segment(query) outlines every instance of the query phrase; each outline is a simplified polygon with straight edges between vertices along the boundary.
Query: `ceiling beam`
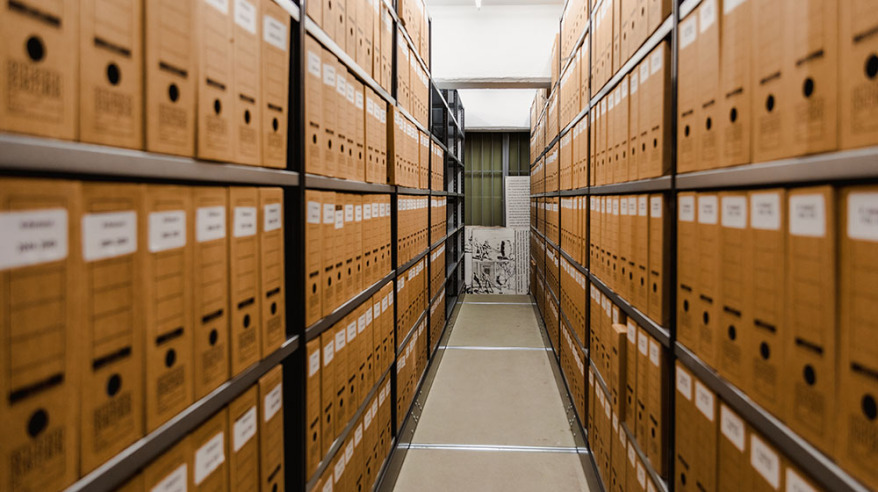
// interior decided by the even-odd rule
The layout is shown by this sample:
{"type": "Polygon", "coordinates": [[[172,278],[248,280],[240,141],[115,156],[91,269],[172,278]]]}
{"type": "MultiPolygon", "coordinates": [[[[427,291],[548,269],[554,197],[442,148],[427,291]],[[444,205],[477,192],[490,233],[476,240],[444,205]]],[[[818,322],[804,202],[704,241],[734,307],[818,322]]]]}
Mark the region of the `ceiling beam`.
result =
{"type": "Polygon", "coordinates": [[[550,89],[551,81],[550,77],[498,77],[496,78],[462,78],[444,79],[440,78],[434,79],[434,83],[438,89],[550,89]]]}

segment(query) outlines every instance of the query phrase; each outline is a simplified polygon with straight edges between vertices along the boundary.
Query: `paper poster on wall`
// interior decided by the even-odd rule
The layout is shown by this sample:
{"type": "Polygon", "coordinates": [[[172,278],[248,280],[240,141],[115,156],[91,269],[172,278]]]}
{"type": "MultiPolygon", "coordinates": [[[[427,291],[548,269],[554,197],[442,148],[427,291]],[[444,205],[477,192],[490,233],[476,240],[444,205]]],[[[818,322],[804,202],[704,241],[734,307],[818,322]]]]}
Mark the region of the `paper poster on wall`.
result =
{"type": "Polygon", "coordinates": [[[464,270],[466,292],[474,294],[527,294],[529,278],[527,261],[529,257],[528,248],[529,247],[527,229],[519,229],[495,227],[480,227],[469,226],[465,227],[464,270]]]}
{"type": "Polygon", "coordinates": [[[510,176],[506,177],[505,188],[505,226],[516,228],[528,228],[530,224],[530,176],[510,176]]]}

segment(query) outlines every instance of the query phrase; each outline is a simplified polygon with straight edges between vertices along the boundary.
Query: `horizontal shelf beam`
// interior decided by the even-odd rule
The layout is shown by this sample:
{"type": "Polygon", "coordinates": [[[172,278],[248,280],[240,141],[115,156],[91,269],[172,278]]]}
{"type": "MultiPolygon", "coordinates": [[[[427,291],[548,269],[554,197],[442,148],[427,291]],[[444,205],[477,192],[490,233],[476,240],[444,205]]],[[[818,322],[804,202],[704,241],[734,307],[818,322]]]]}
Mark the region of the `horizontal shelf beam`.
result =
{"type": "Polygon", "coordinates": [[[417,195],[430,195],[431,190],[427,189],[414,188],[398,186],[396,188],[398,194],[417,195]]]}
{"type": "Polygon", "coordinates": [[[551,79],[548,77],[489,77],[487,78],[464,78],[442,79],[435,79],[434,82],[437,88],[444,89],[548,89],[551,85],[551,79]]]}
{"type": "Polygon", "coordinates": [[[562,256],[580,273],[588,277],[589,273],[588,269],[580,264],[575,260],[565,251],[564,251],[562,247],[559,251],[562,256]]]}
{"type": "Polygon", "coordinates": [[[425,320],[429,311],[429,305],[419,316],[412,326],[408,328],[406,334],[402,339],[398,345],[396,352],[397,359],[401,353],[404,346],[410,341],[417,329],[421,322],[425,320]]]}
{"type": "Polygon", "coordinates": [[[390,272],[380,280],[343,304],[337,308],[328,315],[306,328],[305,337],[305,341],[309,342],[331,327],[337,322],[346,316],[364,302],[370,298],[395,277],[395,272],[390,272]]]}
{"type": "Polygon", "coordinates": [[[661,326],[621,297],[594,275],[589,272],[589,280],[600,290],[609,297],[612,302],[618,306],[641,327],[645,329],[665,347],[670,349],[670,335],[669,331],[661,326]]]}
{"type": "Polygon", "coordinates": [[[750,399],[747,395],[720,377],[688,349],[676,342],[674,350],[676,356],[695,376],[716,393],[721,400],[728,405],[755,429],[769,440],[774,447],[808,474],[812,478],[828,490],[866,492],[868,489],[853,478],[835,463],[776,418],[750,399]]]}
{"type": "Polygon", "coordinates": [[[568,57],[563,66],[559,72],[559,78],[564,74],[571,64],[574,58],[573,53],[575,53],[577,49],[579,49],[583,42],[590,29],[590,19],[574,44],[571,49],[568,57]]]}
{"type": "Polygon", "coordinates": [[[402,265],[396,269],[397,275],[401,274],[413,266],[422,259],[431,251],[429,247],[423,251],[419,253],[414,257],[406,262],[402,265]]]}
{"type": "MultiPolygon", "coordinates": [[[[264,375],[279,364],[299,348],[299,336],[294,336],[286,341],[281,347],[237,376],[228,381],[175,416],[161,427],[142,438],[69,487],[67,492],[90,491],[107,491],[115,489],[164,452],[242,394],[253,385],[264,375]]],[[[289,389],[297,383],[288,381],[289,389]]]]}
{"type": "Polygon", "coordinates": [[[362,182],[322,176],[311,174],[306,174],[304,180],[305,188],[312,189],[345,192],[388,194],[394,193],[397,188],[393,185],[362,182]]]}
{"type": "Polygon", "coordinates": [[[38,173],[43,178],[47,173],[61,176],[74,175],[80,178],[128,178],[140,180],[197,183],[286,186],[291,187],[299,185],[299,174],[288,170],[206,161],[149,152],[90,144],[11,134],[0,134],[0,171],[8,171],[28,173],[38,173]]]}
{"type": "Polygon", "coordinates": [[[803,184],[811,182],[836,182],[878,178],[878,146],[859,149],[833,152],[760,163],[676,175],[676,189],[685,190],[762,186],[784,186],[794,184],[803,184]]]}
{"type": "Polygon", "coordinates": [[[608,195],[637,193],[671,191],[671,176],[662,176],[660,177],[628,182],[589,187],[588,194],[593,195],[608,195]]]}

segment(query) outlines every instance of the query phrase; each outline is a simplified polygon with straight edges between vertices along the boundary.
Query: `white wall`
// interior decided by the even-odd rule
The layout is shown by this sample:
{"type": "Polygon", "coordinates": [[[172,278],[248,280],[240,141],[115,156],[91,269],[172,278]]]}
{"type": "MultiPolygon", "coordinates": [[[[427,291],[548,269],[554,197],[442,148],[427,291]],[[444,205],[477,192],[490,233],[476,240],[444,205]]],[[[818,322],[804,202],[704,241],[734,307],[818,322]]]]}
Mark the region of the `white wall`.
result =
{"type": "Polygon", "coordinates": [[[479,89],[468,89],[458,91],[465,110],[465,125],[467,129],[484,129],[495,128],[528,130],[530,109],[535,93],[535,89],[493,89],[489,90],[479,89]]]}

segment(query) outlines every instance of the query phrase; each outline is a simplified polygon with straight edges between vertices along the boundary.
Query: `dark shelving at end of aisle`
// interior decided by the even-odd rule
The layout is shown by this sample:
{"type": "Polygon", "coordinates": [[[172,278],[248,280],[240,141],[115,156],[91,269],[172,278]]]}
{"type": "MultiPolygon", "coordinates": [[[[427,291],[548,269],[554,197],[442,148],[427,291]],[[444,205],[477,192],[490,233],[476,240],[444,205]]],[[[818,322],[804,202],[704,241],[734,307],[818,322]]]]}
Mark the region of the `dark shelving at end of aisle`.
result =
{"type": "Polygon", "coordinates": [[[113,490],[142,469],[145,463],[150,463],[175,444],[178,440],[187,435],[258,382],[259,378],[277,366],[299,348],[299,336],[294,336],[284,342],[282,346],[257,363],[246,369],[176,415],[160,427],[137,441],[67,488],[67,492],[74,492],[90,490],[113,490]]]}
{"type": "Polygon", "coordinates": [[[756,403],[740,390],[720,377],[717,373],[687,348],[677,342],[674,347],[676,358],[723,401],[742,417],[757,431],[763,435],[783,454],[828,490],[847,490],[859,492],[866,492],[870,490],[852,477],[837,464],[756,403]]]}

